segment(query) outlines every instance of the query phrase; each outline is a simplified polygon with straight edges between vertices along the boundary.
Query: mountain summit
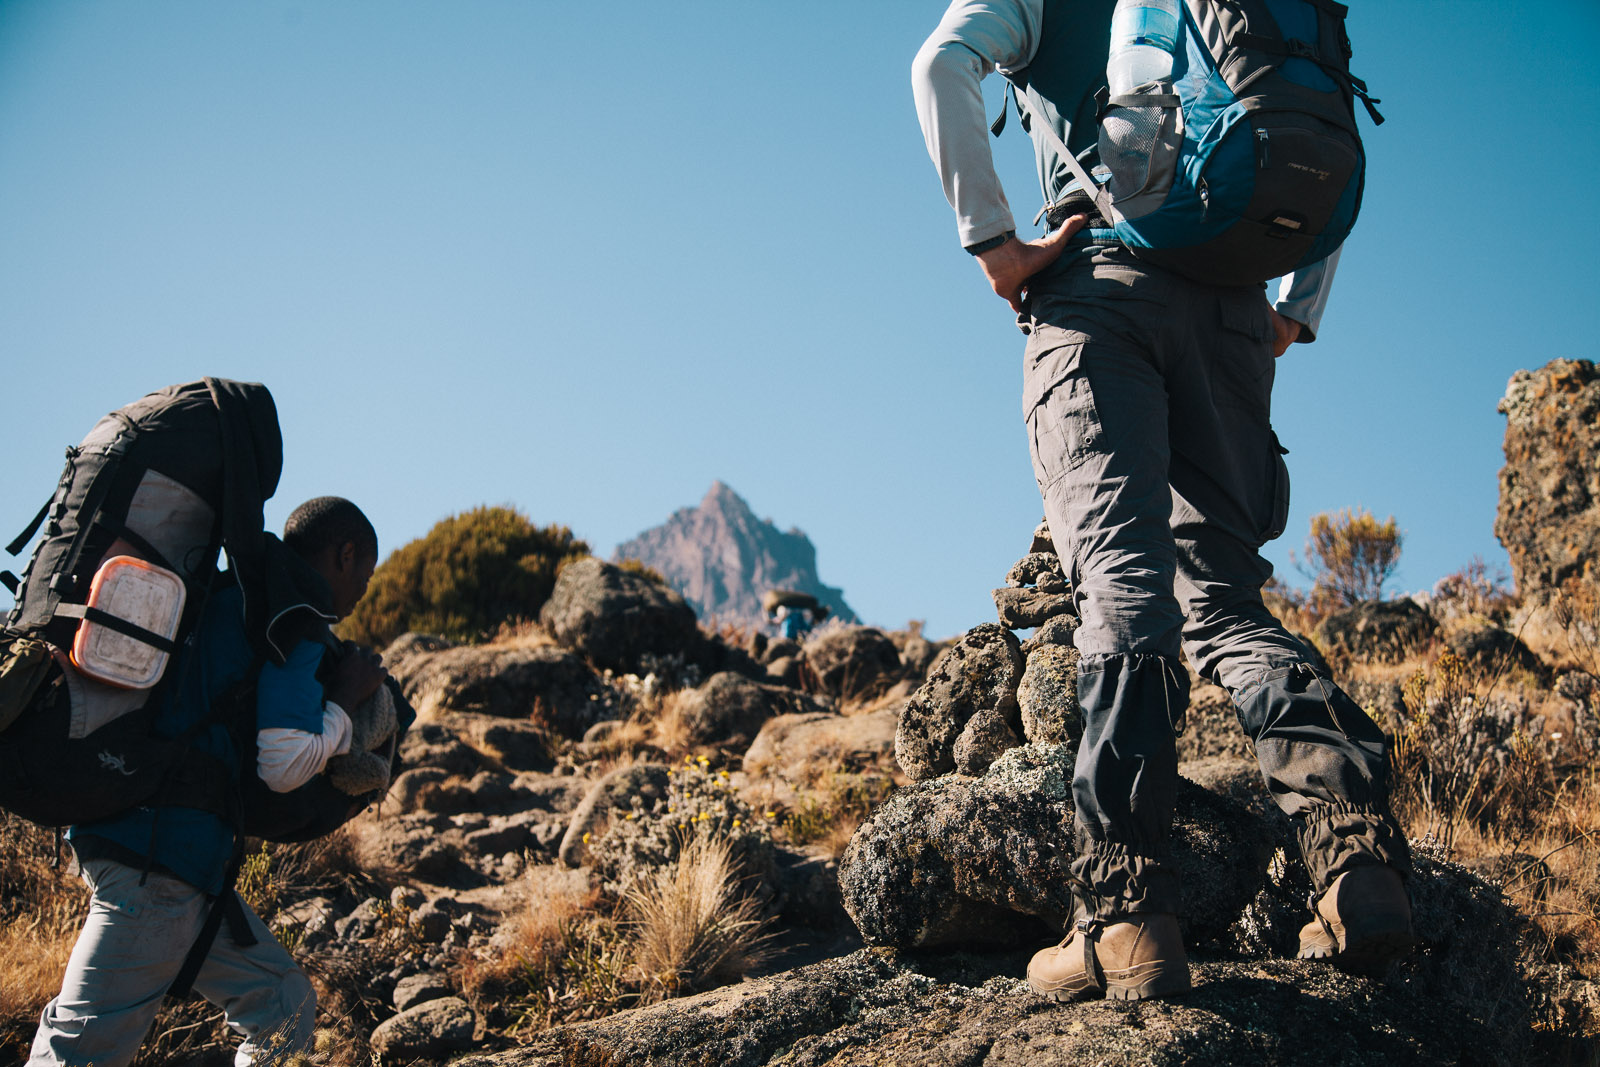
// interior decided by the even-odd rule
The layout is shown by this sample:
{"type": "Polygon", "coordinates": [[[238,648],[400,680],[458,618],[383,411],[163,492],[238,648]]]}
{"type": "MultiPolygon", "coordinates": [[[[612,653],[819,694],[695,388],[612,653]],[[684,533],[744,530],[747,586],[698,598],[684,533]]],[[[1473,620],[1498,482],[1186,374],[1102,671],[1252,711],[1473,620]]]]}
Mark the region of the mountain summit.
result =
{"type": "Polygon", "coordinates": [[[780,531],[771,521],[759,519],[740,495],[719,480],[714,482],[698,506],[679,509],[665,522],[616,547],[615,560],[634,558],[657,570],[692,604],[700,618],[741,623],[764,622],[760,599],[770,589],[779,588],[809,593],[831,609],[833,615],[848,623],[858,621],[839,589],[822,584],[816,570],[816,549],[802,530],[780,531]]]}

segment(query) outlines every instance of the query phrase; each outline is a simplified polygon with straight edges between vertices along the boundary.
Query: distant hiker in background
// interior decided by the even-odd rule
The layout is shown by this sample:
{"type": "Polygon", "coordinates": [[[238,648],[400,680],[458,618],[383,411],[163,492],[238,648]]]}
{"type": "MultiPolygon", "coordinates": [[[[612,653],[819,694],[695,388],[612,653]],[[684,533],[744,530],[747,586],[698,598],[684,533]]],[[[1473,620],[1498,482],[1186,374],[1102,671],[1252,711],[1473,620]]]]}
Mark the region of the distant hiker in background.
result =
{"type": "MultiPolygon", "coordinates": [[[[118,1067],[133,1060],[164,997],[191,957],[193,989],[226,1012],[228,1024],[245,1039],[233,1061],[239,1065],[270,1062],[311,1046],[317,998],[306,975],[231,886],[241,844],[234,818],[193,807],[155,804],[71,828],[68,836],[92,895],[87,919],[70,957],[60,994],[45,1007],[28,1062],[31,1067],[62,1064],[118,1067]]],[[[294,644],[281,665],[262,661],[247,636],[241,589],[232,583],[211,595],[197,630],[194,658],[154,725],[166,737],[190,736],[196,759],[213,759],[230,770],[237,792],[243,770],[237,741],[214,710],[230,691],[254,684],[255,772],[271,791],[287,794],[305,786],[350,747],[352,725],[346,710],[361,707],[386,680],[379,656],[321,635],[294,644]]],[[[361,509],[341,497],[321,497],[303,504],[288,518],[282,541],[306,567],[296,579],[327,623],[347,616],[364,594],[378,558],[377,536],[361,509]]]]}
{"type": "Polygon", "coordinates": [[[1315,0],[955,0],[913,63],[913,89],[926,143],[957,216],[959,240],[1025,333],[1022,412],[1048,523],[1080,611],[1078,689],[1085,725],[1075,771],[1076,854],[1070,864],[1079,917],[1067,940],[1034,956],[1027,973],[1034,990],[1059,1000],[1180,994],[1191,985],[1178,923],[1179,887],[1169,848],[1177,775],[1175,741],[1189,698],[1188,674],[1178,655],[1232,694],[1274,800],[1292,821],[1316,892],[1299,953],[1357,969],[1380,968],[1414,944],[1407,891],[1409,847],[1389,812],[1385,735],[1265,608],[1259,591],[1273,569],[1258,550],[1285,529],[1289,480],[1269,417],[1275,357],[1316,338],[1343,239],[1359,204],[1363,161],[1352,103],[1366,88],[1349,74],[1341,5],[1315,0]],[[1036,149],[1050,234],[1021,241],[991,159],[980,81],[998,69],[1036,149]],[[1263,294],[1265,279],[1286,276],[1275,307],[1263,294]]]}
{"type": "Polygon", "coordinates": [[[780,627],[783,638],[798,640],[829,615],[829,609],[810,594],[788,590],[772,589],[763,596],[763,608],[771,623],[780,627]]]}

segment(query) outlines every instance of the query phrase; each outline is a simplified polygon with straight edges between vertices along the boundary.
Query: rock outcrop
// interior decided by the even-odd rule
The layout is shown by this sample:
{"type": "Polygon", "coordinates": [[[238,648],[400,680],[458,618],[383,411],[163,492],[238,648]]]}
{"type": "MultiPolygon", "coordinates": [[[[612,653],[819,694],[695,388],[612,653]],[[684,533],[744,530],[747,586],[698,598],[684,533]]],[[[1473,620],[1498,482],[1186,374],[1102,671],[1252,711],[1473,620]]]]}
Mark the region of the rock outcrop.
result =
{"type": "Polygon", "coordinates": [[[801,530],[780,531],[772,522],[758,518],[741,496],[717,480],[697,507],[679,509],[665,522],[616,547],[615,560],[636,559],[661,573],[703,618],[746,625],[763,625],[766,620],[760,600],[769,589],[780,588],[809,594],[828,607],[833,617],[849,624],[858,620],[839,589],[822,584],[817,572],[815,547],[801,530]]]}
{"type": "Polygon", "coordinates": [[[1537,371],[1517,371],[1497,409],[1507,417],[1504,447],[1506,462],[1499,475],[1500,497],[1494,532],[1508,552],[1516,586],[1525,599],[1556,589],[1570,579],[1600,580],[1600,372],[1592,361],[1556,359],[1537,371]]]}
{"type": "Polygon", "coordinates": [[[638,671],[649,656],[698,657],[703,649],[695,613],[681,595],[640,575],[591,557],[576,561],[561,570],[552,593],[541,612],[541,622],[559,643],[580,653],[599,667],[622,671],[638,671]]]}

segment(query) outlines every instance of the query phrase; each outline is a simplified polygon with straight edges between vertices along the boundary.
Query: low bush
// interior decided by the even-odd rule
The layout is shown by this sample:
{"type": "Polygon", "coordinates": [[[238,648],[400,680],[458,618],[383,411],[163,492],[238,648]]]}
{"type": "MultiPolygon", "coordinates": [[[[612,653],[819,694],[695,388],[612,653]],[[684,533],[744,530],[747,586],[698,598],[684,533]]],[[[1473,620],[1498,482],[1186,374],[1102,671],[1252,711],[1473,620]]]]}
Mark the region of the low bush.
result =
{"type": "Polygon", "coordinates": [[[375,570],[368,593],[338,631],[344,637],[378,649],[407,631],[436,633],[458,641],[482,640],[506,624],[535,618],[553,589],[557,573],[565,563],[589,554],[588,544],[573,537],[567,526],[539,526],[509,507],[481,507],[438,522],[428,534],[397,549],[375,570]]]}

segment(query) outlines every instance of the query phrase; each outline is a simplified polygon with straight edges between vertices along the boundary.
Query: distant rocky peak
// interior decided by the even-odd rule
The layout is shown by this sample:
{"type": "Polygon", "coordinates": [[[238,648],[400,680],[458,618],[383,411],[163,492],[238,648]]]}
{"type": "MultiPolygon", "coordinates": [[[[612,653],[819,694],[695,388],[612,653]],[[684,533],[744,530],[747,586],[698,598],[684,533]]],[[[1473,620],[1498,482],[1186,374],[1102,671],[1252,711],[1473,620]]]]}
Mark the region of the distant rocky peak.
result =
{"type": "Polygon", "coordinates": [[[815,547],[804,532],[795,526],[784,532],[768,519],[759,518],[743,497],[721,480],[714,481],[698,505],[677,510],[663,523],[616,547],[614,559],[637,559],[659,572],[690,602],[700,618],[754,625],[765,621],[760,599],[769,589],[779,588],[812,594],[844,622],[858,621],[839,589],[823,584],[817,572],[815,547]]]}

